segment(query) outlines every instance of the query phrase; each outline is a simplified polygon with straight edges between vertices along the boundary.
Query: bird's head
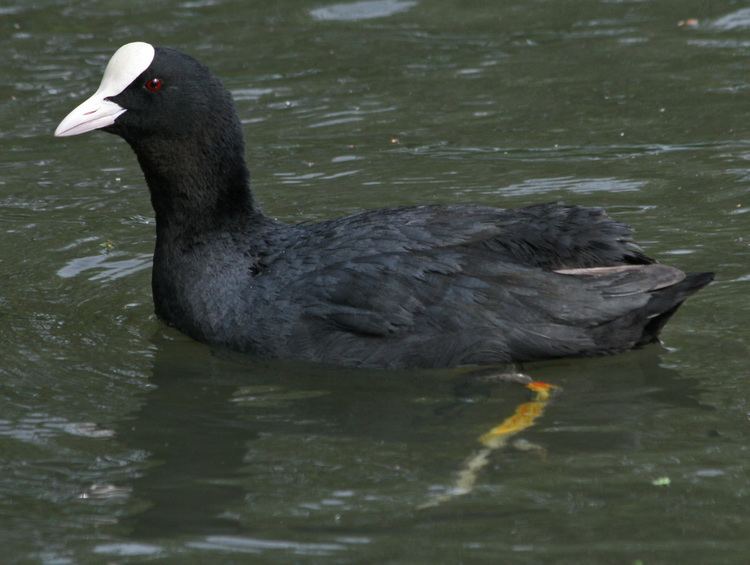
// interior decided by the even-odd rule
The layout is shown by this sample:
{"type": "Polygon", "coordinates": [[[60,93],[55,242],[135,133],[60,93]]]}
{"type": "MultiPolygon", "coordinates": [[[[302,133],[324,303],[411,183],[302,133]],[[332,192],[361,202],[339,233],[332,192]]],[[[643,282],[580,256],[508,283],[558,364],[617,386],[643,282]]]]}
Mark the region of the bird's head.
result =
{"type": "Polygon", "coordinates": [[[203,65],[190,56],[173,49],[155,46],[144,42],[133,42],[120,47],[114,54],[107,65],[98,90],[65,117],[54,132],[57,137],[73,136],[98,129],[119,135],[131,143],[152,137],[174,140],[183,137],[195,137],[207,130],[224,127],[235,118],[233,105],[229,94],[214,75],[203,65]]]}

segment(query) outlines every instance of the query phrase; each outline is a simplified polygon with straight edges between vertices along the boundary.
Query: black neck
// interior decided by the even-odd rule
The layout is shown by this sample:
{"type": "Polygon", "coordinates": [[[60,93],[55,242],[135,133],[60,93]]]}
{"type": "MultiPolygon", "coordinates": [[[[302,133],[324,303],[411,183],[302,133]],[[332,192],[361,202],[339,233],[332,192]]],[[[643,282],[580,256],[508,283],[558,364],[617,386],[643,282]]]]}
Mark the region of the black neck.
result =
{"type": "Polygon", "coordinates": [[[152,139],[141,142],[134,148],[149,187],[159,232],[174,231],[198,233],[230,228],[250,221],[261,213],[256,206],[249,186],[250,176],[244,161],[242,142],[238,147],[229,147],[208,143],[202,143],[202,139],[160,140],[152,139]]]}
{"type": "Polygon", "coordinates": [[[121,134],[131,146],[136,154],[148,185],[155,214],[158,234],[187,235],[238,228],[263,217],[254,201],[250,188],[250,175],[244,160],[244,143],[240,123],[232,111],[222,115],[202,117],[202,123],[190,122],[191,117],[186,117],[186,127],[175,135],[158,135],[126,130],[121,134]]]}

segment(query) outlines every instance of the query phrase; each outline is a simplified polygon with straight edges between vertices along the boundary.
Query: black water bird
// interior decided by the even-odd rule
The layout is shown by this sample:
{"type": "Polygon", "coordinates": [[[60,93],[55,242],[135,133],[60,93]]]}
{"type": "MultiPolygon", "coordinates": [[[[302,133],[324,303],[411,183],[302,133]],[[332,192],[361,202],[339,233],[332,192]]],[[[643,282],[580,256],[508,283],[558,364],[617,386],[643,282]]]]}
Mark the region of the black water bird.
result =
{"type": "Polygon", "coordinates": [[[272,358],[292,358],[350,366],[389,367],[445,367],[615,353],[654,341],[665,322],[688,296],[712,281],[713,273],[686,273],[648,258],[632,240],[630,227],[610,219],[602,209],[545,204],[507,210],[473,205],[423,206],[375,210],[314,224],[289,225],[265,216],[252,198],[245,161],[242,130],[229,93],[207,68],[189,56],[175,50],[139,42],[120,47],[108,64],[98,91],[61,121],[55,135],[66,136],[99,129],[121,136],[134,150],[146,178],[157,220],[152,285],[156,313],[161,319],[199,341],[272,358]]]}

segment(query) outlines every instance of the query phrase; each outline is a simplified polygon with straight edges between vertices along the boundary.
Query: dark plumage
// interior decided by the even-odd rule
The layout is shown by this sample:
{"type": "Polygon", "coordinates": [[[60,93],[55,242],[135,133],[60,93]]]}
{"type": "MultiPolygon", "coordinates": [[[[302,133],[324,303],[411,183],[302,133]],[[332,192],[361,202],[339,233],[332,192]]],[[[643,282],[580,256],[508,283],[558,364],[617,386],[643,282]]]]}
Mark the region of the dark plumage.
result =
{"type": "Polygon", "coordinates": [[[153,294],[157,316],[199,341],[269,357],[301,359],[352,366],[391,367],[441,367],[613,353],[653,341],[664,323],[686,297],[712,281],[712,273],[685,274],[673,267],[656,264],[632,241],[630,227],[609,219],[601,209],[545,204],[510,210],[476,206],[425,206],[371,211],[315,224],[288,225],[266,217],[252,200],[241,129],[230,95],[203,65],[174,49],[156,48],[151,63],[122,91],[106,98],[125,110],[103,129],[123,137],[135,151],[149,187],[156,216],[156,245],[153,274],[153,294]],[[145,87],[154,77],[162,82],[157,92],[145,87]]]}

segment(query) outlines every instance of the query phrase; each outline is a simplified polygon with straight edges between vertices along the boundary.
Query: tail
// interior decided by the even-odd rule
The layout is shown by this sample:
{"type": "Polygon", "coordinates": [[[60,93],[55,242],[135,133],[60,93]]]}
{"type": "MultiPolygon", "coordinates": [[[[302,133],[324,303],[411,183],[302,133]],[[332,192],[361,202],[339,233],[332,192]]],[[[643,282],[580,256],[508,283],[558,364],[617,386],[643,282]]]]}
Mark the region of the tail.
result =
{"type": "Polygon", "coordinates": [[[682,281],[671,286],[654,291],[652,299],[648,302],[647,309],[651,313],[640,338],[637,342],[636,346],[644,345],[658,340],[658,335],[666,323],[687,298],[713,281],[714,277],[714,272],[704,272],[700,273],[687,273],[682,281]]]}

